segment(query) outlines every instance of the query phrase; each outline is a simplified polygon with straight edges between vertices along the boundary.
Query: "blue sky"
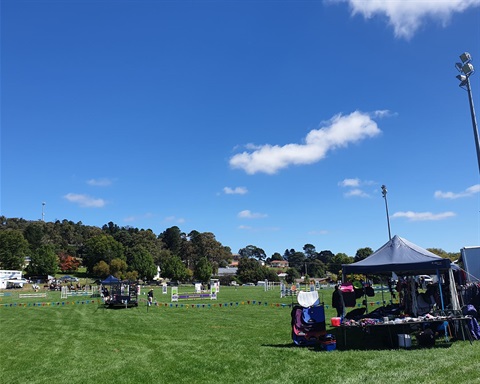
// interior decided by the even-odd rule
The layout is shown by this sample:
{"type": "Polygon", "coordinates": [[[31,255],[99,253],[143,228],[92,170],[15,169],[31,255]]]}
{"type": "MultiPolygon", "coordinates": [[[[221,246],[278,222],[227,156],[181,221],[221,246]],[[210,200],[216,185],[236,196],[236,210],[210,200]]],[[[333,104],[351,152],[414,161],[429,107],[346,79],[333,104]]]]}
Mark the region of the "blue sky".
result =
{"type": "MultiPolygon", "coordinates": [[[[387,217],[380,185],[387,185],[391,232],[425,248],[434,247],[457,253],[462,246],[480,245],[480,180],[467,95],[458,85],[454,64],[461,53],[468,50],[480,67],[480,0],[392,1],[343,0],[313,1],[45,1],[1,0],[1,215],[36,220],[41,218],[43,201],[45,221],[66,220],[99,226],[112,221],[118,225],[152,229],[157,235],[175,224],[184,232],[213,232],[219,242],[235,251],[251,244],[264,249],[267,255],[312,244],[318,249],[353,255],[361,247],[377,249],[388,240],[387,217]]],[[[474,100],[480,109],[480,73],[471,76],[474,100]]]]}

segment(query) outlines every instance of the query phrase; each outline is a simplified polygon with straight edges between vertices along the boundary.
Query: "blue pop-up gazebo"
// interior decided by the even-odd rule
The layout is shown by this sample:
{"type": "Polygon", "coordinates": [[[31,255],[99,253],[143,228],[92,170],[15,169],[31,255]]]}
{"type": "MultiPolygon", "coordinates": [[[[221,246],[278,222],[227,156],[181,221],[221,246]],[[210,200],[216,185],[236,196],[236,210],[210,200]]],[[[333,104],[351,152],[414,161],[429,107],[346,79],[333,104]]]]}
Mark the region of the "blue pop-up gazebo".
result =
{"type": "Polygon", "coordinates": [[[442,304],[440,309],[444,310],[444,303],[441,286],[441,281],[440,274],[449,274],[451,302],[453,309],[459,310],[460,308],[452,270],[452,264],[450,260],[445,258],[440,257],[427,250],[420,247],[396,235],[372,254],[363,260],[350,264],[342,264],[343,281],[345,281],[346,275],[352,274],[375,275],[389,275],[393,272],[399,276],[436,275],[438,279],[439,289],[442,304]]]}

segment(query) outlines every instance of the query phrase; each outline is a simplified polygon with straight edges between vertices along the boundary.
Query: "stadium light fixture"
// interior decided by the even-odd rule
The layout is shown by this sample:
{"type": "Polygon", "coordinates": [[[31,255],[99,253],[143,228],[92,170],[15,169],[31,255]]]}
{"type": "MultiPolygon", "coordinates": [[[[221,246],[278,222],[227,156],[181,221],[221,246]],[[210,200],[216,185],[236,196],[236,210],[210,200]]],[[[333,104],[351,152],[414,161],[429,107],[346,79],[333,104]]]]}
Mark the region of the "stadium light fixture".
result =
{"type": "Polygon", "coordinates": [[[389,235],[389,240],[391,240],[391,233],[390,226],[389,215],[387,199],[387,192],[388,192],[385,185],[382,185],[381,187],[382,191],[382,195],[385,201],[386,214],[387,218],[388,231],[389,235]]]}
{"type": "Polygon", "coordinates": [[[480,173],[480,140],[477,125],[473,100],[470,82],[470,76],[475,72],[473,64],[471,63],[472,59],[470,54],[467,52],[465,52],[460,55],[461,63],[456,63],[455,65],[456,69],[461,73],[455,77],[460,81],[459,86],[467,91],[468,95],[472,123],[476,148],[479,171],[480,173]]]}

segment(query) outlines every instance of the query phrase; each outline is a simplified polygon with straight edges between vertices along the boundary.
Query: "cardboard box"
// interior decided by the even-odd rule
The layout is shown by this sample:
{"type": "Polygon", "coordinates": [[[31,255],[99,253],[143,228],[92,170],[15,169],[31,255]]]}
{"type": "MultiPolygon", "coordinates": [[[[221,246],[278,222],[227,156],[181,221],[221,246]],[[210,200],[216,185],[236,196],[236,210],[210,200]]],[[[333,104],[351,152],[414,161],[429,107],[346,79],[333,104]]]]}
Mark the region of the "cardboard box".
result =
{"type": "Polygon", "coordinates": [[[410,348],[411,346],[411,336],[408,334],[398,334],[398,342],[399,348],[410,348]]]}

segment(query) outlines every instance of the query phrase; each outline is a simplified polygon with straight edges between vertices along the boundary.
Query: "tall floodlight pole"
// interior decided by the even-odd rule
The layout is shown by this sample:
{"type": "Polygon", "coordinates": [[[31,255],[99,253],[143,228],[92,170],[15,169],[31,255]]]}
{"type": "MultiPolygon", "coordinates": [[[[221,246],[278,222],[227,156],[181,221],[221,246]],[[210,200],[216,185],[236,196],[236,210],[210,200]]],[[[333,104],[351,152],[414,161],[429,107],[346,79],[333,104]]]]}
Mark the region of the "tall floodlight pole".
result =
{"type": "Polygon", "coordinates": [[[388,192],[385,185],[382,185],[381,187],[382,191],[382,195],[385,201],[386,214],[387,220],[388,230],[389,236],[389,240],[391,240],[391,233],[390,226],[389,215],[387,199],[387,192],[388,192]]]}
{"type": "Polygon", "coordinates": [[[44,208],[46,204],[45,202],[42,202],[42,220],[44,223],[45,219],[45,215],[44,208]]]}
{"type": "Polygon", "coordinates": [[[474,67],[471,61],[472,61],[471,56],[468,52],[464,52],[461,56],[460,54],[461,63],[456,63],[455,66],[460,73],[460,74],[456,76],[460,82],[459,86],[467,91],[468,95],[471,116],[473,129],[476,148],[479,171],[480,173],[480,142],[475,113],[473,100],[470,82],[469,78],[474,72],[474,67]]]}

